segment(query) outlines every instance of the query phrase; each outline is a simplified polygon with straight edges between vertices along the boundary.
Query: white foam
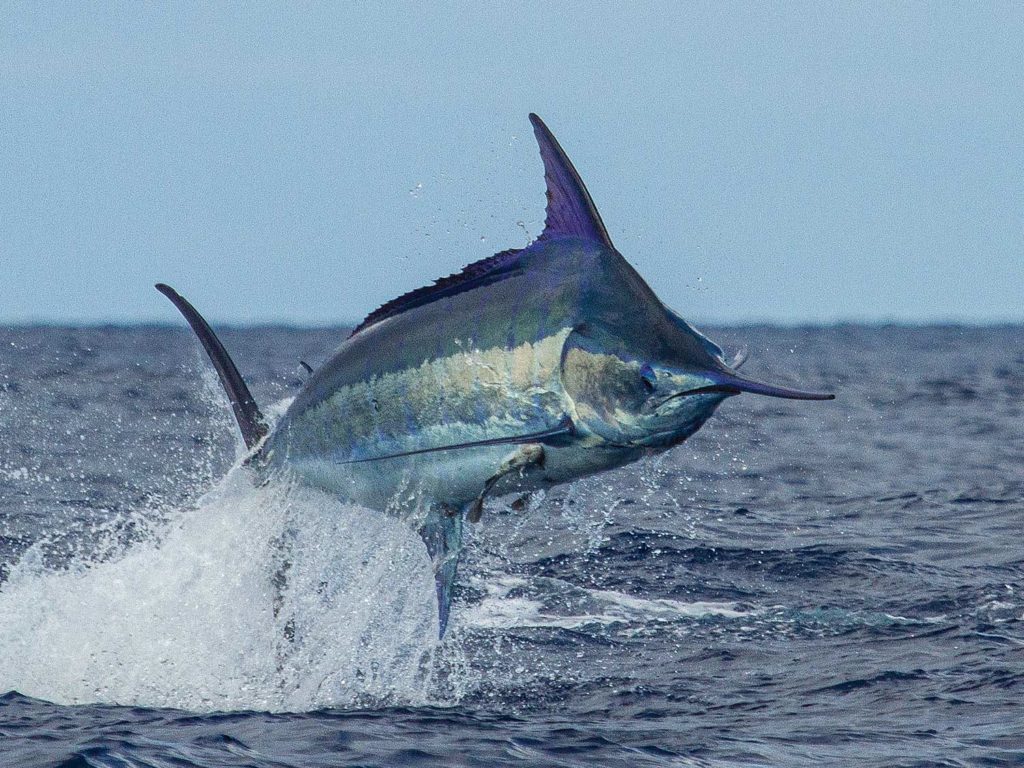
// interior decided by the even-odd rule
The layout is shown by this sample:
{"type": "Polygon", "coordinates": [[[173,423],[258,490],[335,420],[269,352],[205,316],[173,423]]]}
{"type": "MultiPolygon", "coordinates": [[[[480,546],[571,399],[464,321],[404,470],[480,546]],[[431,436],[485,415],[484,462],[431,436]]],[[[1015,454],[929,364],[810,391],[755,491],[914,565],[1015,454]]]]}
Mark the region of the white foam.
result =
{"type": "Polygon", "coordinates": [[[573,603],[585,603],[590,610],[584,613],[563,613],[539,600],[521,596],[509,596],[513,590],[529,586],[529,582],[522,578],[493,574],[491,578],[478,579],[487,594],[481,602],[462,611],[458,622],[465,626],[492,629],[527,627],[576,629],[588,626],[621,624],[636,625],[651,622],[663,622],[714,616],[730,619],[747,617],[755,612],[740,609],[736,603],[703,601],[685,602],[667,599],[645,599],[613,591],[586,589],[560,583],[562,591],[570,590],[579,594],[574,596],[573,603]]]}
{"type": "Polygon", "coordinates": [[[43,566],[40,546],[21,559],[0,591],[0,688],[61,703],[101,702],[205,710],[218,709],[303,710],[368,703],[419,704],[430,700],[432,661],[437,645],[433,578],[422,542],[406,524],[309,490],[272,486],[255,488],[246,470],[237,470],[193,509],[170,514],[170,521],[141,542],[101,563],[79,558],[57,573],[43,566]],[[285,559],[290,563],[279,610],[275,616],[275,576],[285,559]]]}
{"type": "Polygon", "coordinates": [[[647,619],[663,619],[674,620],[680,618],[698,618],[708,616],[716,616],[733,619],[750,616],[753,612],[739,609],[736,602],[725,602],[703,601],[685,602],[669,599],[644,599],[617,592],[598,590],[589,590],[591,595],[620,610],[624,617],[635,616],[647,619]]]}

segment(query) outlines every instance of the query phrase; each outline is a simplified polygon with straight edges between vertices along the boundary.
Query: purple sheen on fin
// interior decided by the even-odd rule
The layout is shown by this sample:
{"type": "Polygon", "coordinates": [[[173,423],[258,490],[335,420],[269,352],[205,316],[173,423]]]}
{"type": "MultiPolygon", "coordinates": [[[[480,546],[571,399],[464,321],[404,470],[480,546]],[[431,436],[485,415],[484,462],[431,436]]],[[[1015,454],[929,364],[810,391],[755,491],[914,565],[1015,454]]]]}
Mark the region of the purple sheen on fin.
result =
{"type": "Polygon", "coordinates": [[[574,237],[598,242],[610,248],[614,247],[597,210],[577,171],[553,135],[541,119],[532,112],[529,116],[538,143],[545,171],[547,202],[545,228],[539,239],[549,239],[561,237],[574,237]]]}
{"type": "MultiPolygon", "coordinates": [[[[531,112],[530,118],[540,150],[545,170],[547,202],[545,228],[538,241],[563,237],[574,237],[598,242],[610,248],[614,247],[589,194],[577,172],[557,141],[540,118],[531,112]]],[[[414,308],[496,282],[515,273],[519,256],[523,249],[510,249],[465,266],[462,271],[437,280],[434,284],[414,290],[385,303],[366,317],[350,334],[351,338],[370,326],[414,308]]]]}
{"type": "Polygon", "coordinates": [[[402,295],[384,304],[367,316],[350,334],[350,338],[366,328],[388,318],[417,307],[429,304],[436,300],[488,285],[514,273],[521,249],[510,249],[493,255],[466,266],[459,272],[437,280],[431,285],[422,287],[402,295]]]}

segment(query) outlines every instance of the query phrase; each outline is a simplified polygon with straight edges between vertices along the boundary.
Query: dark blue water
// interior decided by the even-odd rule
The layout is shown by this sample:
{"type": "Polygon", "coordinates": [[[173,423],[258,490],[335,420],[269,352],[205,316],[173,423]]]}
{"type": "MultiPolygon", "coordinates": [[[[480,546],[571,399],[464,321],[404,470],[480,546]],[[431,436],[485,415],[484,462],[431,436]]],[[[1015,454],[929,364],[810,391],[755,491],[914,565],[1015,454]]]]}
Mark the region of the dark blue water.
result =
{"type": "MultiPolygon", "coordinates": [[[[0,692],[0,766],[139,766],[696,765],[1019,765],[1024,757],[1024,328],[845,327],[718,329],[712,337],[751,348],[750,372],[839,393],[833,403],[794,403],[747,396],[731,399],[696,437],[665,456],[535,498],[521,511],[493,503],[472,536],[448,638],[439,648],[431,641],[429,571],[416,537],[368,512],[291,489],[251,488],[242,469],[221,481],[237,458],[233,424],[191,339],[179,328],[14,328],[0,332],[0,692]],[[287,644],[272,606],[282,529],[299,527],[287,612],[299,637],[287,644]]],[[[301,382],[300,358],[316,364],[343,338],[338,330],[250,329],[223,334],[262,403],[282,403],[301,382]]]]}

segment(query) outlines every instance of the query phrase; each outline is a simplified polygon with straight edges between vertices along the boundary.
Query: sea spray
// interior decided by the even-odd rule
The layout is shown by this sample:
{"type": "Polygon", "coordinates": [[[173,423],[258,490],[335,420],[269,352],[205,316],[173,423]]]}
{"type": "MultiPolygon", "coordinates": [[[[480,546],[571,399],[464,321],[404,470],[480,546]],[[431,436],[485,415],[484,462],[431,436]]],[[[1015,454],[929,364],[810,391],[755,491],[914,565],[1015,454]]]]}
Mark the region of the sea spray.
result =
{"type": "MultiPolygon", "coordinates": [[[[416,704],[430,701],[436,642],[432,574],[420,540],[404,523],[308,490],[277,483],[256,488],[247,470],[239,468],[191,508],[165,513],[166,520],[140,541],[111,556],[78,555],[58,570],[43,562],[43,542],[31,548],[13,568],[0,593],[0,688],[63,703],[101,702],[205,710],[298,710],[373,703],[416,704]]],[[[137,513],[148,520],[155,517],[150,509],[137,513]]]]}

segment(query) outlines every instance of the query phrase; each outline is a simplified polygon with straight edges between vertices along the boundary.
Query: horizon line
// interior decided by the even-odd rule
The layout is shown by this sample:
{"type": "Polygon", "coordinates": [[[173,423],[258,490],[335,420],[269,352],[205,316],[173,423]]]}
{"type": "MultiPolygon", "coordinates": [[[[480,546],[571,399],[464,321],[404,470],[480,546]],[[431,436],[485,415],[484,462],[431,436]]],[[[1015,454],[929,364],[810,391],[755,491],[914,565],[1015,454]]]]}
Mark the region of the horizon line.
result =
{"type": "MultiPolygon", "coordinates": [[[[749,319],[726,321],[696,320],[691,323],[698,327],[721,328],[741,328],[762,327],[783,329],[856,327],[869,328],[901,327],[908,328],[1001,328],[1024,327],[1024,317],[1015,319],[999,318],[974,320],[961,318],[910,319],[906,318],[863,318],[820,320],[793,320],[749,319]]],[[[0,330],[41,329],[45,328],[76,330],[103,329],[188,329],[186,325],[172,320],[57,320],[53,319],[7,320],[0,318],[0,330]]],[[[214,321],[209,324],[228,330],[244,330],[274,328],[294,330],[349,330],[357,326],[360,321],[316,322],[303,322],[287,320],[245,321],[214,321]]]]}

